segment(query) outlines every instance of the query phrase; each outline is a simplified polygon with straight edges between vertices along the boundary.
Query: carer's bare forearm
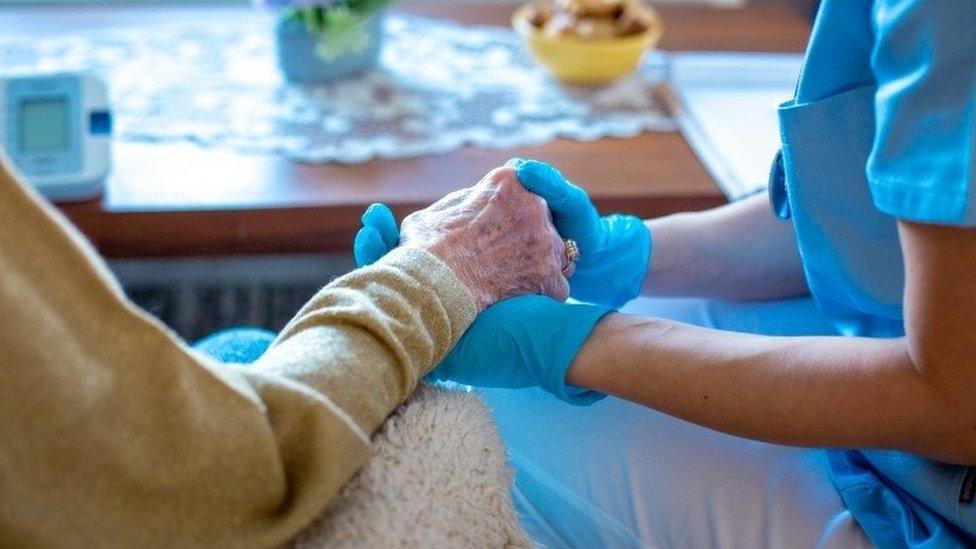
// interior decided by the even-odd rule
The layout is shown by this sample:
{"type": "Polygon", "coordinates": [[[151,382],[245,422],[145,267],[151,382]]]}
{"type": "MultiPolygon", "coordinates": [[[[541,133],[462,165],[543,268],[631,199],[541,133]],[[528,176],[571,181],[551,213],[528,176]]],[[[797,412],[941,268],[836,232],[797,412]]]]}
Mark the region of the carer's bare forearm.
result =
{"type": "Polygon", "coordinates": [[[777,338],[717,331],[656,319],[613,314],[601,323],[577,357],[566,379],[569,383],[615,395],[708,427],[737,435],[776,443],[814,447],[864,447],[904,449],[946,461],[966,461],[970,456],[958,450],[960,418],[955,407],[944,398],[913,367],[903,338],[893,340],[831,337],[777,338]]]}
{"type": "Polygon", "coordinates": [[[649,271],[644,283],[644,295],[709,297],[735,300],[775,300],[806,294],[807,289],[791,223],[774,218],[764,194],[704,212],[676,214],[647,222],[653,238],[653,250],[649,271]]]}

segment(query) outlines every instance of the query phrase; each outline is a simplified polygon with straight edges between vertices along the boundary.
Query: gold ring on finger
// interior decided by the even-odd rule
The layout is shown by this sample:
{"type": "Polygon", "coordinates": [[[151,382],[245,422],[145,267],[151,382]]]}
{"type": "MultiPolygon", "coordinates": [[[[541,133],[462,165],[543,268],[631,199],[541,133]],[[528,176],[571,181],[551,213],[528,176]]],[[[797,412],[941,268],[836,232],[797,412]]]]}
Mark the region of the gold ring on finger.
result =
{"type": "Polygon", "coordinates": [[[565,254],[567,259],[572,263],[576,263],[580,259],[581,255],[578,245],[575,240],[571,239],[564,239],[565,247],[565,254]]]}

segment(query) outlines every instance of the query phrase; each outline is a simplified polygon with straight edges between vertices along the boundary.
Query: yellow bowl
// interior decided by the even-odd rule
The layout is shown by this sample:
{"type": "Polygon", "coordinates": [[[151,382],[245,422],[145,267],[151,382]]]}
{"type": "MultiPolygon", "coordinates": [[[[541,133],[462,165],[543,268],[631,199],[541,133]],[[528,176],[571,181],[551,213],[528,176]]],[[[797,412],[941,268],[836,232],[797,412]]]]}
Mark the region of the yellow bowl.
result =
{"type": "Polygon", "coordinates": [[[571,84],[595,85],[609,83],[635,70],[644,54],[655,47],[662,33],[662,26],[656,11],[644,5],[645,17],[650,23],[647,30],[640,34],[609,39],[586,40],[576,37],[558,37],[548,36],[528,20],[532,3],[520,7],[513,13],[512,24],[517,33],[523,37],[532,56],[552,73],[558,80],[571,84]]]}

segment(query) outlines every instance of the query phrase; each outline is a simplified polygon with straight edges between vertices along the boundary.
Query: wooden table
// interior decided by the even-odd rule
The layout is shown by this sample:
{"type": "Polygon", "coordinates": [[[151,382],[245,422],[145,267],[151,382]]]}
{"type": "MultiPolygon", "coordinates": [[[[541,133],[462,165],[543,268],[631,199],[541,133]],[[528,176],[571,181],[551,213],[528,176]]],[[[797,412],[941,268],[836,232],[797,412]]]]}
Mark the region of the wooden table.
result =
{"type": "MultiPolygon", "coordinates": [[[[591,143],[560,140],[541,146],[508,151],[467,148],[445,155],[403,160],[378,160],[354,166],[297,164],[275,156],[248,155],[204,149],[184,144],[167,145],[118,143],[115,150],[115,168],[101,200],[62,206],[62,210],[85,232],[105,255],[113,257],[348,251],[363,208],[373,202],[387,202],[400,216],[431,203],[444,194],[475,182],[488,170],[515,155],[550,160],[589,191],[601,210],[625,211],[649,217],[675,212],[713,207],[725,200],[679,133],[650,133],[628,139],[606,139],[591,143]]],[[[660,47],[675,50],[803,51],[810,25],[793,8],[780,4],[756,2],[742,10],[695,7],[659,6],[666,30],[660,47]]],[[[0,33],[47,34],[69,29],[166,22],[192,17],[197,20],[260,16],[252,10],[236,7],[81,7],[5,8],[0,14],[0,33]]],[[[402,10],[453,19],[470,24],[506,24],[512,8],[510,4],[468,2],[453,4],[421,2],[399,4],[402,10]]]]}

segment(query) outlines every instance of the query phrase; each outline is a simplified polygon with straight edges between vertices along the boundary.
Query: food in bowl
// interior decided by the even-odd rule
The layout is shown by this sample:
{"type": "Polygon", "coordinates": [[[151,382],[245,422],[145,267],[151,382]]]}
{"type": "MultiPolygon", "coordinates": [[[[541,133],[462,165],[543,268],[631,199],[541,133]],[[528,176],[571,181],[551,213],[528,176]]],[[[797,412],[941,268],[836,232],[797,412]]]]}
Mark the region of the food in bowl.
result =
{"type": "Polygon", "coordinates": [[[653,22],[642,2],[635,0],[555,0],[551,3],[537,3],[529,6],[527,15],[531,24],[550,37],[573,37],[585,40],[601,40],[638,35],[646,32],[653,22]]]}

